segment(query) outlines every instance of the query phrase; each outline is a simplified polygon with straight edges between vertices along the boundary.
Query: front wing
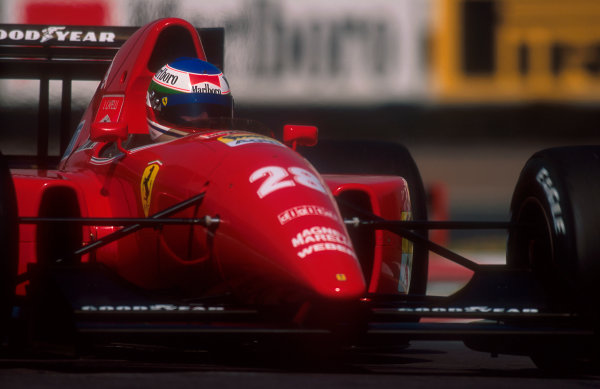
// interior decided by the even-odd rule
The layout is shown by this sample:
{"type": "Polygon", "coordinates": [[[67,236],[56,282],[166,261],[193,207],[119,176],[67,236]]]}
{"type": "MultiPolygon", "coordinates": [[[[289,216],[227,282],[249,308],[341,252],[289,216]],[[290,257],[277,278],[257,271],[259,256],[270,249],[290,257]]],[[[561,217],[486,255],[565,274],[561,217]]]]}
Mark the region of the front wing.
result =
{"type": "MultiPolygon", "coordinates": [[[[549,309],[541,290],[528,272],[508,271],[500,266],[482,267],[464,288],[450,297],[408,296],[400,299],[396,296],[369,296],[356,303],[358,315],[343,316],[324,325],[304,325],[300,321],[281,320],[260,308],[238,306],[227,295],[199,301],[186,301],[156,297],[125,283],[100,264],[88,263],[79,265],[55,266],[51,270],[32,267],[30,271],[30,298],[36,304],[23,308],[23,316],[33,317],[36,328],[34,341],[96,344],[127,343],[195,347],[222,346],[228,344],[281,344],[283,339],[321,344],[326,341],[348,346],[390,346],[417,339],[460,340],[477,348],[483,342],[486,351],[492,349],[500,353],[526,353],[551,339],[554,343],[562,340],[592,338],[594,333],[576,313],[565,310],[549,309]]],[[[14,321],[25,319],[17,316],[14,321]]]]}

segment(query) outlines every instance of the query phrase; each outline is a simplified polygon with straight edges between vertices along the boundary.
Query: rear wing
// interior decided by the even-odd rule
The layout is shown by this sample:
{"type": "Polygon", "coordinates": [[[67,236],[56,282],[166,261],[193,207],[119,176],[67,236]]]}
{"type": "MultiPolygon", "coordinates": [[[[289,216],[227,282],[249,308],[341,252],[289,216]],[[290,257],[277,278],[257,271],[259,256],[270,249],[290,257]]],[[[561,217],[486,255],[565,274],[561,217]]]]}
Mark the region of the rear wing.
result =
{"type": "MultiPolygon", "coordinates": [[[[72,26],[5,24],[0,24],[0,79],[40,79],[38,110],[37,108],[37,156],[11,155],[8,162],[12,166],[47,168],[57,166],[60,156],[49,156],[50,80],[62,80],[62,91],[60,107],[60,118],[59,143],[61,156],[67,147],[72,133],[71,125],[72,121],[72,81],[77,80],[100,81],[104,76],[111,62],[118,50],[139,27],[89,26],[72,26]]],[[[202,28],[197,29],[208,61],[223,70],[224,64],[224,28],[202,28]]]]}

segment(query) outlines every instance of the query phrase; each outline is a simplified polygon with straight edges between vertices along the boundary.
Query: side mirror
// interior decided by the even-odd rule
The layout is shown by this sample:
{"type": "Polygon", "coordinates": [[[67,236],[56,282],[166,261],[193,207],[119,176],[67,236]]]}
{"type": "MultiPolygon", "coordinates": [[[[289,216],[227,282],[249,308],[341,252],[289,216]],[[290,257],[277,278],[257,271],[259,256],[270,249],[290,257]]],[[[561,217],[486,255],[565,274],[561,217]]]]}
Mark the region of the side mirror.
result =
{"type": "Polygon", "coordinates": [[[318,140],[318,130],[316,126],[298,125],[291,125],[289,124],[284,126],[283,137],[283,142],[295,150],[297,146],[313,146],[317,144],[318,140]]]}
{"type": "Polygon", "coordinates": [[[90,140],[97,142],[115,142],[126,139],[128,135],[127,125],[122,122],[93,122],[91,128],[90,140]]]}

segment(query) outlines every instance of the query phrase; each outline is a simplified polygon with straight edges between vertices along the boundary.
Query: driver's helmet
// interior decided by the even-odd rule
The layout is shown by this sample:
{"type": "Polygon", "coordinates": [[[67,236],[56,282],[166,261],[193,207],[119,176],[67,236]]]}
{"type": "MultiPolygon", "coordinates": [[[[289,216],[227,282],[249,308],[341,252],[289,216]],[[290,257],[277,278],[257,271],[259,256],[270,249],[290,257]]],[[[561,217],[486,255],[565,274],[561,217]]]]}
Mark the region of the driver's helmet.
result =
{"type": "Polygon", "coordinates": [[[196,58],[189,58],[185,57],[176,60],[160,68],[153,77],[147,92],[146,102],[149,127],[149,132],[153,140],[164,134],[180,137],[206,128],[207,119],[222,118],[231,118],[233,114],[233,102],[228,83],[220,70],[212,64],[196,58]]]}

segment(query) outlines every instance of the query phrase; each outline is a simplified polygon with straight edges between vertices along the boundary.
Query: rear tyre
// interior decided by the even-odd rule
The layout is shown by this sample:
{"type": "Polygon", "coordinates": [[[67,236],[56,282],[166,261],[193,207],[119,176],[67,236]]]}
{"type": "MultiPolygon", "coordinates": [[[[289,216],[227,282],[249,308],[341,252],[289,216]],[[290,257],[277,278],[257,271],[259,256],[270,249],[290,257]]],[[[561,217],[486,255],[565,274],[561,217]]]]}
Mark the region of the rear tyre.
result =
{"type": "Polygon", "coordinates": [[[585,325],[594,326],[596,334],[593,344],[579,344],[573,341],[540,345],[532,351],[532,358],[539,368],[551,370],[573,370],[582,366],[582,362],[589,362],[598,358],[598,317],[600,313],[600,301],[597,297],[597,286],[600,281],[600,240],[597,235],[600,230],[600,207],[597,202],[600,197],[600,146],[583,146],[550,149],[541,151],[532,156],[523,169],[518,180],[511,203],[512,221],[531,227],[513,230],[509,235],[507,250],[507,263],[510,267],[531,269],[543,287],[550,310],[576,310],[584,319],[585,325]]]}
{"type": "Polygon", "coordinates": [[[8,333],[11,314],[14,303],[16,280],[18,269],[18,234],[17,211],[17,203],[15,191],[11,175],[4,157],[0,153],[0,246],[2,249],[0,256],[0,338],[3,342],[8,333]]]}
{"type": "MultiPolygon", "coordinates": [[[[427,198],[422,179],[417,166],[410,153],[404,146],[389,142],[363,141],[319,140],[318,144],[314,147],[299,150],[315,167],[321,174],[358,174],[381,175],[394,175],[403,177],[408,184],[411,201],[413,220],[427,220],[427,198]]],[[[427,286],[428,266],[428,249],[422,245],[414,242],[413,249],[413,265],[411,277],[410,293],[425,295],[427,286]]],[[[427,230],[414,231],[424,237],[428,236],[427,230]]]]}

